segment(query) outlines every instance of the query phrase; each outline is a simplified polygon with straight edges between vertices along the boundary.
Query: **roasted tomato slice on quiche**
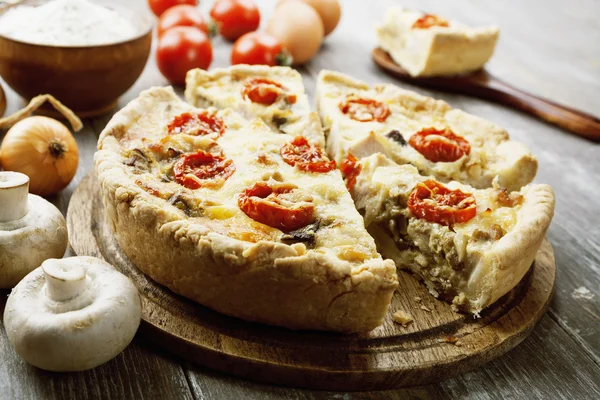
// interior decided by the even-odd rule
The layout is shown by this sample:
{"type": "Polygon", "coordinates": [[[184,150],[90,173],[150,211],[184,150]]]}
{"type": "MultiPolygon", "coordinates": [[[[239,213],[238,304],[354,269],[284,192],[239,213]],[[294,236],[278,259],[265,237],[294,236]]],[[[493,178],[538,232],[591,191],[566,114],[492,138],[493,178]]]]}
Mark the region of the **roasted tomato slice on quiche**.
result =
{"type": "Polygon", "coordinates": [[[218,185],[227,179],[235,172],[236,168],[232,160],[220,155],[216,155],[203,151],[199,151],[195,153],[182,155],[174,165],[173,170],[176,181],[183,186],[190,189],[196,189],[207,186],[209,187],[218,185]]]}
{"type": "Polygon", "coordinates": [[[303,227],[315,221],[315,208],[312,197],[310,194],[298,189],[297,186],[289,183],[280,183],[270,184],[266,182],[257,182],[238,196],[238,204],[241,210],[248,216],[256,221],[277,229],[287,232],[293,231],[303,227]]]}
{"type": "Polygon", "coordinates": [[[354,97],[355,96],[348,96],[344,101],[339,104],[340,111],[356,121],[363,122],[369,122],[373,121],[380,122],[384,122],[390,114],[389,107],[384,103],[374,99],[354,97]]]}
{"type": "Polygon", "coordinates": [[[426,128],[412,135],[409,140],[409,144],[420,153],[428,160],[434,162],[452,162],[456,161],[465,155],[470,155],[471,146],[465,138],[454,133],[450,129],[441,130],[434,128],[426,128]]]}
{"type": "Polygon", "coordinates": [[[331,161],[323,152],[321,148],[310,144],[306,138],[302,136],[298,136],[280,148],[280,153],[283,159],[288,165],[295,166],[300,170],[310,172],[325,173],[335,169],[336,165],[335,161],[331,161]]]}
{"type": "Polygon", "coordinates": [[[185,134],[197,136],[214,134],[223,135],[225,132],[226,127],[224,121],[213,112],[204,111],[196,113],[184,113],[174,117],[168,124],[167,129],[169,134],[185,134]]]}
{"type": "Polygon", "coordinates": [[[346,185],[349,190],[353,189],[356,183],[357,178],[361,171],[361,166],[358,162],[358,160],[353,154],[348,154],[348,157],[341,163],[340,169],[346,180],[346,185]]]}
{"type": "Polygon", "coordinates": [[[474,196],[469,193],[465,193],[460,190],[453,190],[433,180],[427,180],[418,184],[409,195],[408,203],[408,207],[413,214],[418,217],[426,220],[448,226],[458,223],[462,223],[467,222],[476,216],[476,201],[474,196]]]}
{"type": "Polygon", "coordinates": [[[413,23],[412,29],[427,29],[435,26],[444,27],[449,27],[449,22],[445,19],[435,15],[429,14],[425,14],[413,23]]]}
{"type": "Polygon", "coordinates": [[[274,103],[282,96],[287,103],[294,104],[298,97],[294,94],[289,93],[289,89],[279,83],[269,79],[263,78],[255,78],[247,81],[242,90],[242,96],[252,102],[268,106],[274,103]]]}

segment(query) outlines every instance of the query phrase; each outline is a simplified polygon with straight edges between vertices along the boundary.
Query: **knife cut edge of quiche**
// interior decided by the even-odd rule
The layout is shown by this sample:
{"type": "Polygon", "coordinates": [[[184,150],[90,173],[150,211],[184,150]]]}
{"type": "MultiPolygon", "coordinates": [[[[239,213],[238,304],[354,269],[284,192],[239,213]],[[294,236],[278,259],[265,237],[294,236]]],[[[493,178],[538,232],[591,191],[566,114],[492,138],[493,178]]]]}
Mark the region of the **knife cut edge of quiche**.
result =
{"type": "Polygon", "coordinates": [[[213,111],[231,127],[216,142],[236,165],[236,171],[223,183],[221,196],[207,187],[191,191],[168,178],[170,157],[177,157],[180,151],[214,148],[215,139],[173,134],[158,151],[162,155],[155,160],[148,160],[149,144],[158,142],[165,133],[165,126],[175,115],[202,111],[180,100],[170,88],[154,88],[144,92],[115,115],[101,134],[95,159],[95,167],[107,216],[121,248],[142,272],[175,292],[222,313],[248,320],[297,329],[309,329],[351,332],[371,330],[380,324],[386,313],[398,281],[394,262],[381,259],[345,186],[338,170],[316,175],[300,172],[278,159],[280,146],[291,140],[291,136],[274,133],[259,119],[249,122],[231,110],[213,111]],[[251,220],[237,208],[238,192],[257,181],[276,179],[295,182],[314,197],[316,213],[328,222],[316,232],[314,249],[302,243],[286,244],[278,239],[282,232],[251,220]],[[236,224],[253,227],[274,239],[247,241],[232,237],[236,224]],[[257,149],[274,165],[263,170],[258,164],[257,149]],[[183,199],[188,208],[183,211],[175,206],[178,199],[183,199]],[[214,205],[218,210],[219,218],[207,217],[214,205]],[[195,204],[203,205],[195,218],[195,204]],[[183,194],[172,201],[179,188],[183,194]]]}
{"type": "Polygon", "coordinates": [[[496,301],[515,287],[532,265],[553,216],[555,201],[553,190],[549,185],[541,184],[530,185],[511,193],[501,188],[476,189],[457,182],[450,182],[443,185],[449,189],[472,194],[476,202],[476,211],[467,222],[444,224],[431,222],[414,214],[409,206],[409,198],[419,183],[430,182],[433,178],[420,175],[417,169],[410,165],[398,165],[381,154],[376,154],[358,161],[360,173],[351,192],[357,207],[364,215],[367,228],[374,238],[381,254],[386,258],[393,259],[399,268],[408,270],[423,280],[432,294],[453,303],[456,308],[476,314],[496,301]]]}
{"type": "MultiPolygon", "coordinates": [[[[448,103],[418,94],[390,84],[369,85],[339,72],[322,70],[318,76],[316,103],[327,137],[327,150],[329,155],[340,164],[350,152],[359,159],[379,152],[386,155],[399,164],[413,164],[423,175],[432,175],[444,182],[455,180],[467,183],[476,188],[490,187],[497,176],[500,185],[514,191],[532,181],[537,172],[538,161],[523,144],[510,139],[505,129],[491,122],[451,107],[448,103]],[[421,139],[419,145],[426,147],[430,139],[437,135],[426,136],[433,130],[448,132],[449,138],[440,140],[450,142],[458,136],[461,143],[467,146],[466,151],[453,144],[450,161],[431,161],[432,155],[436,157],[436,148],[431,149],[433,154],[422,154],[411,140],[421,139]],[[354,113],[342,113],[341,106],[349,103],[355,107],[354,113]],[[370,110],[354,103],[360,99],[372,102],[370,110]]],[[[446,145],[442,142],[439,147],[446,145]]]]}
{"type": "Polygon", "coordinates": [[[301,135],[317,141],[323,148],[325,144],[323,131],[318,114],[312,111],[305,91],[302,77],[299,72],[289,67],[272,67],[261,65],[248,65],[242,64],[224,68],[215,68],[210,71],[199,69],[190,70],[187,74],[185,96],[187,101],[196,107],[205,108],[212,106],[221,109],[230,108],[241,113],[248,119],[260,118],[275,131],[279,131],[292,135],[301,135]],[[265,100],[267,104],[260,104],[261,99],[265,100]],[[268,97],[271,92],[274,97],[268,97]]]}

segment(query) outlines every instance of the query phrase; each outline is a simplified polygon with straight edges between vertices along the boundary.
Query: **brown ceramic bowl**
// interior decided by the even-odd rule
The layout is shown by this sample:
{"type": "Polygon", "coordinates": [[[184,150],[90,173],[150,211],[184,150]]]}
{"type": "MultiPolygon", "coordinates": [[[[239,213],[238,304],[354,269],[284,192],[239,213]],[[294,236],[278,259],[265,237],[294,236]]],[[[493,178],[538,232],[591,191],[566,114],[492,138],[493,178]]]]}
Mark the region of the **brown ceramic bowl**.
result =
{"type": "MultiPolygon", "coordinates": [[[[121,2],[113,1],[98,1],[99,4],[110,6],[132,21],[140,33],[134,38],[114,44],[100,45],[85,47],[72,47],[31,44],[11,39],[0,35],[0,75],[13,90],[27,100],[39,94],[51,94],[82,117],[100,115],[109,111],[116,106],[118,98],[132,86],[143,71],[151,50],[153,20],[144,9],[127,8],[121,2]]],[[[27,0],[24,4],[33,5],[41,3],[27,0]]],[[[7,10],[3,9],[1,15],[7,10]]]]}

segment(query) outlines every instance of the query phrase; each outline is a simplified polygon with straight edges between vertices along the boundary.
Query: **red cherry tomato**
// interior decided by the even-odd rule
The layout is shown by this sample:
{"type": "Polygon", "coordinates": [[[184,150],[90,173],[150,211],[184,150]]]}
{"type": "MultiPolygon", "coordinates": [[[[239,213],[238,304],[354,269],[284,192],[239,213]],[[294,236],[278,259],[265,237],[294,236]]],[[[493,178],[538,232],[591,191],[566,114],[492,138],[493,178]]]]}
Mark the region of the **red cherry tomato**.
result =
{"type": "Polygon", "coordinates": [[[212,46],[208,37],[204,32],[196,28],[181,26],[176,26],[166,31],[159,39],[157,49],[157,65],[162,74],[173,84],[185,84],[186,72],[195,68],[208,69],[212,61],[212,46]]]}
{"type": "Polygon", "coordinates": [[[254,31],[259,27],[260,21],[260,13],[256,5],[253,0],[217,0],[214,4],[210,12],[210,16],[217,25],[220,34],[229,41],[234,41],[246,33],[254,31]]]}
{"type": "Polygon", "coordinates": [[[335,169],[336,165],[335,161],[329,160],[320,147],[312,146],[304,136],[297,136],[292,141],[285,144],[280,150],[281,155],[283,159],[288,165],[295,166],[300,170],[310,172],[314,172],[325,173],[335,169]]]}
{"type": "Polygon", "coordinates": [[[173,167],[174,176],[177,183],[190,189],[197,189],[201,187],[213,187],[218,186],[230,177],[235,172],[236,168],[232,160],[219,155],[215,155],[204,151],[198,151],[197,153],[187,154],[181,156],[173,167]]]}
{"type": "Polygon", "coordinates": [[[314,214],[315,208],[312,202],[312,198],[309,194],[301,192],[295,185],[287,183],[282,183],[271,186],[266,182],[257,182],[238,196],[238,205],[243,212],[249,217],[256,221],[285,232],[296,230],[314,222],[315,218],[314,214]]]}
{"type": "Polygon", "coordinates": [[[248,99],[252,102],[268,106],[274,103],[283,95],[284,101],[290,104],[294,104],[298,97],[294,94],[289,93],[289,90],[284,86],[272,80],[264,78],[255,78],[247,81],[242,90],[242,94],[243,98],[248,99]]]}
{"type": "Polygon", "coordinates": [[[357,178],[362,170],[362,166],[358,163],[358,159],[350,153],[349,153],[346,159],[341,163],[340,169],[346,180],[346,185],[348,190],[352,190],[356,184],[357,178]]]}
{"type": "Polygon", "coordinates": [[[408,142],[412,147],[420,153],[428,160],[434,162],[453,162],[459,159],[464,155],[469,155],[471,147],[468,141],[461,136],[455,134],[448,129],[440,130],[433,128],[428,128],[420,131],[411,136],[408,142]]]}
{"type": "Polygon", "coordinates": [[[450,26],[449,25],[448,21],[442,18],[435,15],[429,14],[425,14],[420,18],[413,24],[412,29],[427,29],[434,26],[446,27],[450,26]]]}
{"type": "Polygon", "coordinates": [[[195,6],[198,4],[198,0],[148,0],[148,3],[151,9],[156,16],[159,17],[168,9],[175,6],[183,4],[191,5],[195,6]]]}
{"type": "Polygon", "coordinates": [[[452,190],[433,180],[427,180],[427,181],[417,184],[409,196],[408,203],[409,210],[418,218],[443,225],[450,226],[454,224],[467,222],[476,216],[476,201],[474,196],[469,193],[465,193],[460,190],[452,190]]]}
{"type": "Polygon", "coordinates": [[[167,128],[169,134],[186,134],[196,136],[200,136],[214,134],[223,135],[225,132],[226,126],[223,120],[214,114],[207,111],[201,111],[195,114],[184,113],[173,118],[168,125],[167,128]]]}
{"type": "Polygon", "coordinates": [[[350,96],[338,105],[341,112],[353,119],[360,122],[372,122],[370,121],[384,122],[390,114],[389,108],[385,103],[372,99],[353,97],[355,96],[350,96]]]}
{"type": "Polygon", "coordinates": [[[280,65],[281,66],[287,66],[291,65],[292,61],[290,54],[284,49],[282,44],[273,36],[267,33],[259,32],[250,32],[237,39],[233,46],[231,56],[231,64],[267,65],[272,66],[280,65]]]}
{"type": "Polygon", "coordinates": [[[208,35],[209,31],[208,25],[199,9],[193,5],[181,4],[168,9],[160,17],[157,26],[157,36],[160,38],[165,31],[176,26],[189,26],[198,28],[208,35]]]}

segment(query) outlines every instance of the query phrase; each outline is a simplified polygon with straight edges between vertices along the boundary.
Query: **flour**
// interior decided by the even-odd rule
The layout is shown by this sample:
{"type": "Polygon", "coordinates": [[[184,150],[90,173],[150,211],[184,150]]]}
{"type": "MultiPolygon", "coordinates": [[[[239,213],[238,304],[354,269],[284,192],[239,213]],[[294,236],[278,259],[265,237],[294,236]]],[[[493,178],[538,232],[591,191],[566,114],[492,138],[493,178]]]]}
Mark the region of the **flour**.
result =
{"type": "Polygon", "coordinates": [[[590,290],[583,286],[576,289],[572,291],[572,297],[575,299],[582,299],[589,300],[593,299],[594,295],[590,290]]]}
{"type": "Polygon", "coordinates": [[[108,44],[124,41],[135,37],[138,33],[132,22],[124,18],[115,11],[86,0],[54,0],[37,7],[19,6],[8,10],[0,19],[0,34],[15,40],[35,44],[62,46],[88,46],[108,44]]]}

